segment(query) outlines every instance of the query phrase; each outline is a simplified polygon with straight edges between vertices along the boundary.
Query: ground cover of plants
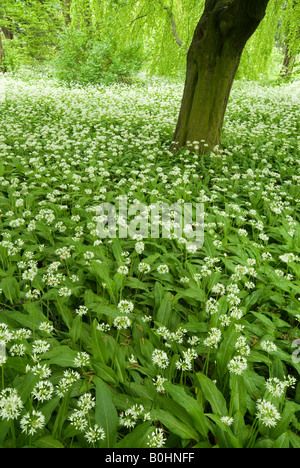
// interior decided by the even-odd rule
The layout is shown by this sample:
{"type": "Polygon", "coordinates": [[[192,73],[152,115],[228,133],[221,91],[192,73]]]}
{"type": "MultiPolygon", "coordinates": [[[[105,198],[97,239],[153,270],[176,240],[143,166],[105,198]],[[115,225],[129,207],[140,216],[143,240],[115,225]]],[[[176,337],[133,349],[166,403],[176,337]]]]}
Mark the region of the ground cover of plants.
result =
{"type": "Polygon", "coordinates": [[[0,342],[1,346],[0,379],[0,447],[79,448],[296,448],[300,448],[299,323],[300,272],[299,181],[299,98],[297,84],[271,87],[237,81],[230,99],[223,134],[223,147],[203,157],[188,149],[172,155],[169,149],[182,95],[182,85],[159,80],[130,86],[90,87],[65,87],[48,78],[30,79],[6,76],[6,96],[0,102],[1,121],[0,134],[0,342]],[[148,206],[157,202],[205,203],[205,243],[199,251],[188,248],[185,237],[164,239],[100,239],[97,230],[97,208],[102,202],[117,203],[125,194],[130,204],[141,202],[148,206]]]}

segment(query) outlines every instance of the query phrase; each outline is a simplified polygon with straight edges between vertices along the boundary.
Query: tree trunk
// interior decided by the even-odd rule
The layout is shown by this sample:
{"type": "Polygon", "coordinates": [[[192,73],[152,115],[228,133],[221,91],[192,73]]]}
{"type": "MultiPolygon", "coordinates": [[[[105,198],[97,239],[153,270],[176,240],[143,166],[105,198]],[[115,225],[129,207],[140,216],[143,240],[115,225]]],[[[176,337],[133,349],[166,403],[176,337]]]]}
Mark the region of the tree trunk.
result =
{"type": "Polygon", "coordinates": [[[280,76],[283,78],[285,78],[289,76],[293,73],[293,69],[295,64],[295,56],[294,58],[287,47],[286,49],[284,59],[280,76]]]}
{"type": "Polygon", "coordinates": [[[4,72],[5,71],[3,66],[2,65],[3,60],[5,55],[4,52],[3,44],[2,42],[1,29],[0,31],[0,72],[4,72]]]}
{"type": "Polygon", "coordinates": [[[5,39],[13,40],[12,39],[14,38],[14,34],[12,30],[10,28],[2,26],[2,28],[1,26],[5,39]]]}
{"type": "Polygon", "coordinates": [[[71,22],[71,0],[63,0],[63,10],[64,14],[65,26],[69,26],[71,22]]]}
{"type": "Polygon", "coordinates": [[[241,56],[246,43],[258,27],[265,14],[266,8],[269,0],[206,0],[204,13],[197,26],[194,35],[187,57],[187,70],[185,87],[178,121],[171,149],[175,150],[187,146],[188,142],[196,146],[195,142],[199,142],[199,150],[202,154],[213,149],[216,145],[220,145],[221,134],[225,112],[233,82],[239,65],[241,56]]]}

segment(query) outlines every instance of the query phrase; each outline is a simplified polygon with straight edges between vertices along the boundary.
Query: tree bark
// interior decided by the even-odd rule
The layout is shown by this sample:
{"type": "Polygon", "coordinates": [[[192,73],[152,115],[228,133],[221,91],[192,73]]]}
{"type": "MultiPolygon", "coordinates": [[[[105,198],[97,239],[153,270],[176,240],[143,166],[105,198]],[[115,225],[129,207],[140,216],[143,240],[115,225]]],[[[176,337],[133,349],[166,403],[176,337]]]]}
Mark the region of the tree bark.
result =
{"type": "Polygon", "coordinates": [[[63,0],[63,13],[65,22],[65,26],[68,27],[70,25],[71,21],[71,0],[63,0]]]}
{"type": "Polygon", "coordinates": [[[3,32],[5,39],[13,40],[12,39],[14,38],[14,34],[12,30],[10,28],[2,26],[1,28],[3,32]]]}
{"type": "Polygon", "coordinates": [[[280,76],[283,78],[285,78],[289,76],[293,73],[293,69],[295,64],[295,57],[290,53],[288,48],[286,48],[284,59],[280,76]]]}
{"type": "Polygon", "coordinates": [[[1,31],[0,29],[0,72],[4,72],[5,70],[3,66],[2,65],[3,60],[5,56],[4,51],[2,40],[1,31]]]}
{"type": "Polygon", "coordinates": [[[180,112],[172,146],[173,151],[186,146],[190,142],[194,147],[199,145],[199,150],[201,154],[213,149],[216,145],[220,145],[221,135],[224,117],[231,89],[240,61],[243,50],[248,40],[255,31],[264,17],[269,0],[206,0],[204,12],[196,28],[187,58],[187,69],[185,87],[180,112]]]}

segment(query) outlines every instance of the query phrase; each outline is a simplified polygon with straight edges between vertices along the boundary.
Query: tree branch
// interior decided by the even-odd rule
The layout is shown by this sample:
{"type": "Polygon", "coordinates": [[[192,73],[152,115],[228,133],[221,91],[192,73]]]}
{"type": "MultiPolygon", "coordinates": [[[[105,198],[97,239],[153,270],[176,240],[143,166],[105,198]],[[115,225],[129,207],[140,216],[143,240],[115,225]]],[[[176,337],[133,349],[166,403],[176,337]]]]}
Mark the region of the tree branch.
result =
{"type": "Polygon", "coordinates": [[[124,29],[128,29],[131,25],[132,27],[132,24],[138,20],[143,18],[149,15],[148,14],[147,12],[146,14],[140,15],[131,21],[130,24],[124,29]]]}
{"type": "Polygon", "coordinates": [[[183,43],[180,38],[177,31],[177,25],[174,16],[172,9],[171,11],[169,6],[164,6],[164,9],[168,11],[169,11],[170,19],[172,26],[172,34],[174,35],[177,45],[181,48],[183,48],[183,43]]]}

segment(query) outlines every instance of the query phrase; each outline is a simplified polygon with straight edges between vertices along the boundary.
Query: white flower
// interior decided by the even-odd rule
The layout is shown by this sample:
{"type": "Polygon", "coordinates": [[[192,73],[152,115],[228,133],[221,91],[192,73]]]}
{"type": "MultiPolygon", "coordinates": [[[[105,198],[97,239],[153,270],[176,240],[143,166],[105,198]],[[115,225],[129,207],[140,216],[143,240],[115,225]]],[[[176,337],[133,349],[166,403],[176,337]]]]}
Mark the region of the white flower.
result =
{"type": "Polygon", "coordinates": [[[70,421],[73,426],[77,429],[81,431],[84,431],[88,425],[87,417],[87,413],[84,411],[75,409],[69,418],[70,421]]]}
{"type": "Polygon", "coordinates": [[[152,361],[159,367],[163,369],[165,369],[168,367],[169,361],[168,357],[166,353],[166,352],[157,349],[153,351],[152,356],[152,361]]]}
{"type": "Polygon", "coordinates": [[[90,356],[85,352],[79,352],[78,351],[77,356],[74,360],[74,365],[77,367],[85,367],[90,365],[90,356]]]}
{"type": "Polygon", "coordinates": [[[271,394],[275,397],[281,397],[284,393],[286,389],[286,383],[283,381],[281,381],[277,378],[271,378],[266,381],[266,387],[271,394]]]}
{"type": "Polygon", "coordinates": [[[222,335],[222,331],[216,328],[213,328],[209,331],[208,336],[204,341],[204,345],[210,348],[218,348],[219,342],[221,341],[222,335]]]}
{"type": "Polygon", "coordinates": [[[119,309],[121,313],[125,313],[128,314],[132,312],[134,308],[134,306],[133,302],[126,300],[121,300],[118,304],[118,309],[119,309]]]}
{"type": "Polygon", "coordinates": [[[157,392],[162,394],[166,393],[166,391],[164,387],[164,382],[168,381],[166,380],[168,379],[161,377],[163,376],[157,375],[155,380],[154,378],[153,381],[153,382],[157,390],[157,392]]]}
{"type": "Polygon", "coordinates": [[[169,273],[169,269],[167,265],[160,265],[157,269],[158,273],[160,274],[164,274],[169,273]]]}
{"type": "Polygon", "coordinates": [[[94,408],[96,404],[95,399],[90,393],[85,393],[79,397],[77,404],[79,408],[83,411],[88,412],[90,409],[94,408]]]}
{"type": "Polygon", "coordinates": [[[82,316],[86,315],[88,312],[88,308],[82,305],[80,305],[75,311],[75,312],[77,315],[82,316]]]}
{"type": "Polygon", "coordinates": [[[143,242],[140,241],[136,243],[135,246],[135,251],[139,254],[140,254],[144,251],[145,247],[143,242]]]}
{"type": "Polygon", "coordinates": [[[128,317],[124,316],[119,316],[114,319],[113,326],[117,328],[119,330],[126,329],[130,327],[132,322],[131,321],[128,317]]]}
{"type": "Polygon", "coordinates": [[[36,399],[41,402],[45,401],[49,401],[52,397],[54,391],[54,387],[52,383],[50,381],[44,380],[46,381],[40,381],[36,384],[31,392],[35,399],[36,399]]]}
{"type": "Polygon", "coordinates": [[[247,368],[248,367],[247,360],[245,357],[239,355],[239,356],[234,357],[228,364],[227,366],[230,372],[237,375],[241,375],[247,368]]]}
{"type": "Polygon", "coordinates": [[[35,340],[33,343],[32,349],[35,354],[42,354],[46,353],[49,349],[50,348],[50,344],[42,340],[35,340]]]}
{"type": "Polygon", "coordinates": [[[22,430],[22,432],[24,432],[31,435],[36,434],[37,430],[42,429],[45,425],[45,417],[40,411],[32,410],[31,414],[30,412],[29,412],[25,414],[22,418],[20,422],[20,426],[22,430]]]}
{"type": "Polygon", "coordinates": [[[90,427],[85,433],[85,437],[88,441],[90,443],[95,443],[101,440],[104,440],[106,436],[105,437],[105,433],[104,429],[95,424],[94,427],[90,427]]]}
{"type": "Polygon", "coordinates": [[[94,252],[88,251],[87,250],[84,254],[84,258],[87,260],[89,260],[93,259],[95,255],[94,252]]]}
{"type": "Polygon", "coordinates": [[[276,426],[278,422],[281,418],[280,414],[275,406],[268,401],[267,400],[263,400],[259,399],[257,403],[257,411],[256,415],[260,422],[267,427],[271,428],[276,426]]]}
{"type": "Polygon", "coordinates": [[[218,312],[218,304],[216,300],[217,299],[211,298],[206,302],[206,312],[211,314],[212,315],[213,315],[218,312]]]}
{"type": "Polygon", "coordinates": [[[157,428],[148,436],[149,442],[146,444],[151,448],[161,448],[165,445],[166,439],[166,438],[162,429],[161,428],[157,428]]]}
{"type": "Polygon", "coordinates": [[[138,271],[141,273],[146,274],[150,272],[151,268],[151,266],[150,265],[143,262],[141,262],[138,266],[138,271]]]}
{"type": "Polygon", "coordinates": [[[3,419],[10,420],[17,419],[23,407],[22,401],[18,394],[16,389],[11,388],[7,388],[2,390],[0,394],[0,417],[3,419]]]}
{"type": "Polygon", "coordinates": [[[234,419],[228,416],[223,416],[222,418],[221,416],[221,421],[225,424],[230,427],[230,425],[231,427],[234,421],[234,419]]]}
{"type": "Polygon", "coordinates": [[[129,270],[127,266],[123,265],[124,266],[120,266],[117,270],[118,273],[122,275],[127,275],[129,272],[129,270]]]}
{"type": "Polygon", "coordinates": [[[268,352],[268,353],[277,351],[277,347],[273,342],[266,340],[262,342],[261,343],[260,345],[263,350],[268,352]]]}
{"type": "Polygon", "coordinates": [[[52,333],[54,328],[52,324],[53,323],[47,322],[46,321],[41,323],[40,322],[39,329],[42,331],[48,334],[50,334],[52,333]]]}
{"type": "Polygon", "coordinates": [[[58,292],[59,296],[66,297],[70,297],[72,295],[72,291],[70,289],[66,287],[63,287],[58,290],[58,292]]]}

